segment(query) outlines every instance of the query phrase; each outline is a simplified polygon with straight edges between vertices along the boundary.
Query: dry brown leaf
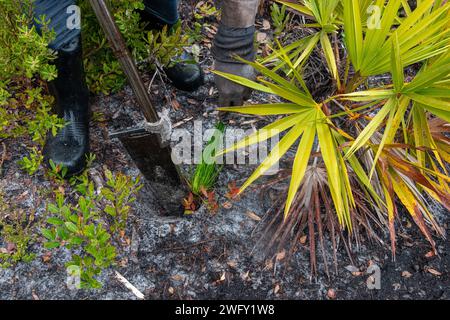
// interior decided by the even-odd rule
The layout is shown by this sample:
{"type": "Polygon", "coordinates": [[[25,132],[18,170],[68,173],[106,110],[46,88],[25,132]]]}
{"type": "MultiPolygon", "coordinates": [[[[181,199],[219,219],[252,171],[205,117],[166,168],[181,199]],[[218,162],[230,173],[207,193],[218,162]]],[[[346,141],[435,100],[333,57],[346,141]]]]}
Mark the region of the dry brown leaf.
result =
{"type": "Polygon", "coordinates": [[[36,294],[34,290],[32,290],[32,294],[33,300],[40,300],[39,296],[36,294]]]}
{"type": "Polygon", "coordinates": [[[256,39],[258,43],[263,43],[265,42],[267,38],[267,34],[262,32],[258,32],[256,36],[256,39]]]}
{"type": "Polygon", "coordinates": [[[181,104],[179,103],[177,99],[175,99],[175,98],[171,100],[172,108],[173,106],[174,110],[179,110],[181,108],[181,104]]]}
{"type": "Polygon", "coordinates": [[[220,278],[220,281],[225,281],[226,279],[226,274],[224,271],[220,278]]]}
{"type": "Polygon", "coordinates": [[[269,21],[265,19],[264,19],[262,23],[262,30],[269,30],[271,27],[271,25],[269,21]]]}
{"type": "Polygon", "coordinates": [[[436,276],[441,276],[442,274],[442,273],[432,268],[427,268],[426,271],[436,276]]]}
{"type": "Polygon", "coordinates": [[[412,276],[412,274],[411,273],[407,271],[403,271],[402,273],[402,277],[407,278],[413,277],[412,276]]]}
{"type": "Polygon", "coordinates": [[[286,255],[286,251],[284,250],[282,251],[278,253],[277,253],[276,257],[276,261],[280,261],[284,259],[286,255]]]}
{"type": "Polygon", "coordinates": [[[267,259],[265,262],[265,268],[269,270],[273,268],[273,263],[272,259],[267,259]]]}
{"type": "Polygon", "coordinates": [[[198,105],[198,101],[193,99],[188,98],[187,101],[189,104],[194,105],[198,105]]]}
{"type": "Polygon", "coordinates": [[[250,271],[247,271],[247,272],[241,275],[242,280],[246,281],[249,280],[250,280],[250,279],[249,275],[250,271]]]}
{"type": "Polygon", "coordinates": [[[169,293],[173,295],[174,293],[174,288],[173,287],[169,287],[168,292],[169,290],[169,293]]]}
{"type": "Polygon", "coordinates": [[[237,264],[237,262],[233,260],[231,260],[227,262],[227,265],[232,268],[236,268],[237,264]]]}
{"type": "Polygon", "coordinates": [[[48,252],[42,256],[42,260],[44,263],[48,263],[51,259],[52,255],[51,252],[48,252]]]}
{"type": "Polygon", "coordinates": [[[277,294],[280,290],[280,285],[278,284],[276,284],[274,290],[274,294],[277,294]]]}
{"type": "Polygon", "coordinates": [[[336,290],[331,288],[330,288],[327,293],[327,297],[330,299],[334,299],[332,300],[336,299],[336,290]]]}
{"type": "Polygon", "coordinates": [[[184,277],[178,274],[177,275],[173,275],[171,278],[172,280],[177,281],[183,281],[184,279],[184,277]]]}
{"type": "Polygon", "coordinates": [[[303,245],[306,244],[307,238],[307,236],[305,235],[301,237],[299,241],[301,242],[299,243],[303,245]]]}
{"type": "Polygon", "coordinates": [[[232,204],[231,203],[227,201],[228,202],[225,202],[222,204],[223,208],[227,209],[228,210],[232,208],[232,204]]]}
{"type": "Polygon", "coordinates": [[[250,219],[257,221],[261,221],[261,218],[253,212],[251,211],[247,211],[246,214],[250,219]]]}

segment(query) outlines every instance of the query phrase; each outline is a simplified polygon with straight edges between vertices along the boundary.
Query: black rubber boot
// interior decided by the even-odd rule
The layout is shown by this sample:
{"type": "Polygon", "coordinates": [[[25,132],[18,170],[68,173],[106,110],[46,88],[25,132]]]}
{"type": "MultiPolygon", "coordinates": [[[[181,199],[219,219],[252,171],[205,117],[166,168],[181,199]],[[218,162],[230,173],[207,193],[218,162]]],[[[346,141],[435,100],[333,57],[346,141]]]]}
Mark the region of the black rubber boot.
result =
{"type": "Polygon", "coordinates": [[[191,92],[195,91],[204,84],[204,74],[202,68],[195,62],[194,58],[184,51],[181,56],[175,58],[176,62],[172,67],[166,68],[164,70],[167,76],[175,87],[180,90],[191,92]]]}
{"type": "MultiPolygon", "coordinates": [[[[175,64],[171,67],[163,69],[167,76],[172,83],[177,89],[190,92],[195,91],[202,85],[204,84],[204,74],[202,69],[189,54],[185,53],[178,57],[174,57],[175,64]]],[[[141,15],[142,20],[148,23],[148,29],[161,30],[164,26],[173,27],[178,21],[177,0],[144,0],[145,8],[141,15]]]]}
{"type": "Polygon", "coordinates": [[[79,173],[85,168],[86,160],[86,156],[89,152],[89,92],[85,80],[84,70],[82,58],[81,37],[79,36],[72,40],[69,44],[58,50],[58,57],[55,62],[58,71],[58,75],[57,79],[49,83],[51,93],[55,96],[56,102],[56,113],[68,123],[56,136],[50,135],[47,140],[44,150],[45,159],[47,163],[51,160],[56,164],[65,166],[67,169],[67,176],[71,176],[79,173]]]}

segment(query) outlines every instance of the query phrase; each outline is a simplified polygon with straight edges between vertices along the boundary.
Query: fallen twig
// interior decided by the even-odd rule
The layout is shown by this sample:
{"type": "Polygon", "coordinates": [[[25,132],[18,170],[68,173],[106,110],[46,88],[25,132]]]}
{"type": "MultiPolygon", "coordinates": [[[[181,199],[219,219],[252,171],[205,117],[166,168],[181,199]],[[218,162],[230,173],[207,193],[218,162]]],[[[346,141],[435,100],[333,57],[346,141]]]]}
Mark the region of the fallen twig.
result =
{"type": "Polygon", "coordinates": [[[3,164],[6,158],[6,146],[4,142],[2,142],[2,149],[3,147],[2,155],[0,161],[0,175],[2,174],[2,170],[3,164]]]}
{"type": "Polygon", "coordinates": [[[115,271],[116,279],[120,282],[128,289],[139,299],[143,300],[144,298],[144,294],[141,292],[134,286],[125,278],[119,273],[120,272],[115,271]]]}

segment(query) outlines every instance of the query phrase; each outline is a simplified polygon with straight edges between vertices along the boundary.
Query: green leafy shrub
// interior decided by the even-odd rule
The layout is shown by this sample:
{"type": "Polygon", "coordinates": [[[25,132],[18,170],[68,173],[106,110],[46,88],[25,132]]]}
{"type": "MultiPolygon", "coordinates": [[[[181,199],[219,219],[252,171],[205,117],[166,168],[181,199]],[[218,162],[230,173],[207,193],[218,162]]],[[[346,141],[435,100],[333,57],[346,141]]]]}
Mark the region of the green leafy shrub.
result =
{"type": "Polygon", "coordinates": [[[119,173],[115,176],[107,169],[105,173],[107,180],[107,184],[101,191],[102,195],[108,204],[106,206],[103,211],[111,217],[110,230],[111,232],[124,234],[129,213],[131,208],[128,206],[136,200],[135,196],[142,186],[138,177],[135,181],[130,177],[119,173]]]}
{"type": "Polygon", "coordinates": [[[30,245],[36,241],[36,236],[33,230],[32,225],[34,218],[34,214],[28,215],[22,210],[13,207],[5,201],[4,196],[0,193],[0,238],[6,245],[6,247],[0,247],[0,267],[7,268],[12,266],[19,262],[30,262],[35,258],[35,254],[29,252],[30,245]]]}
{"type": "Polygon", "coordinates": [[[40,167],[41,164],[43,160],[43,156],[42,155],[37,149],[38,148],[33,148],[31,153],[30,153],[29,157],[25,157],[19,161],[19,165],[21,166],[21,169],[25,170],[29,175],[33,175],[40,167]]]}
{"type": "Polygon", "coordinates": [[[79,194],[75,204],[70,204],[61,192],[56,191],[56,202],[47,204],[50,217],[46,220],[50,227],[41,230],[42,234],[47,240],[44,246],[49,249],[65,247],[71,251],[73,259],[66,264],[68,268],[79,267],[82,288],[97,288],[101,286],[96,277],[106,268],[114,264],[117,252],[113,239],[114,233],[119,230],[124,232],[131,204],[134,200],[134,196],[140,188],[138,179],[132,179],[122,174],[113,175],[110,171],[106,171],[107,185],[101,189],[101,192],[97,193],[93,182],[88,179],[86,174],[78,178],[79,184],[76,188],[79,194]]]}
{"type": "Polygon", "coordinates": [[[31,148],[36,158],[48,132],[55,134],[65,123],[55,115],[51,115],[50,111],[53,98],[47,94],[46,87],[43,81],[49,81],[55,79],[57,75],[56,67],[50,63],[56,57],[47,47],[54,37],[54,33],[46,28],[47,23],[43,22],[43,33],[39,34],[34,26],[31,11],[32,1],[15,1],[5,0],[0,2],[0,56],[0,116],[0,139],[14,138],[30,136],[36,148],[31,148]]]}
{"type": "MultiPolygon", "coordinates": [[[[141,21],[139,11],[144,9],[143,0],[133,0],[131,1],[115,1],[110,3],[110,8],[115,18],[117,24],[134,58],[139,64],[142,69],[149,69],[154,68],[154,63],[156,59],[162,67],[168,66],[173,62],[172,58],[182,53],[183,46],[187,46],[187,38],[182,35],[182,29],[178,23],[171,31],[166,28],[160,31],[145,31],[145,23],[141,21]]],[[[115,57],[95,16],[87,0],[79,0],[82,14],[82,28],[84,59],[87,81],[92,92],[108,94],[120,90],[126,82],[126,78],[122,71],[119,63],[115,57]]]]}
{"type": "Polygon", "coordinates": [[[276,29],[274,31],[275,35],[280,35],[285,29],[291,19],[291,15],[285,11],[287,9],[286,5],[282,5],[280,6],[275,3],[273,3],[271,7],[271,16],[273,25],[276,29]]]}

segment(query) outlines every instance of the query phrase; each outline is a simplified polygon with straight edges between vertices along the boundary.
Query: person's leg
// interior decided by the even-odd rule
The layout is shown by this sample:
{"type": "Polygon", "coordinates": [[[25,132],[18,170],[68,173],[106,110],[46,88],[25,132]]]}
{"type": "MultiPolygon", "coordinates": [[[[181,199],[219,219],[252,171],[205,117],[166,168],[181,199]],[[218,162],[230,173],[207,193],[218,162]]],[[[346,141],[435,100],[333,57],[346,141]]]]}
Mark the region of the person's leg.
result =
{"type": "MultiPolygon", "coordinates": [[[[217,33],[215,37],[212,52],[215,59],[215,70],[233,74],[250,79],[255,78],[255,72],[251,66],[236,60],[234,56],[239,56],[246,60],[253,61],[255,57],[256,52],[254,44],[255,25],[255,20],[259,3],[259,0],[221,0],[219,4],[221,8],[221,19],[217,33]]],[[[251,93],[250,89],[237,84],[222,77],[215,75],[215,81],[219,91],[219,106],[239,106],[243,104],[243,100],[249,99],[251,93]]]]}
{"type": "MultiPolygon", "coordinates": [[[[174,58],[178,62],[173,66],[165,69],[166,74],[176,88],[185,91],[196,91],[204,82],[204,75],[202,69],[198,64],[192,63],[193,58],[185,53],[182,55],[174,58]]],[[[144,0],[145,8],[141,15],[144,20],[149,23],[149,26],[153,29],[161,30],[166,25],[170,27],[176,24],[179,20],[178,7],[178,0],[144,0]]]]}
{"type": "Polygon", "coordinates": [[[79,28],[69,28],[73,11],[67,9],[72,5],[76,4],[76,0],[35,0],[34,16],[38,18],[44,14],[50,22],[49,28],[55,31],[56,39],[48,46],[57,52],[57,58],[55,62],[58,72],[58,78],[48,84],[56,100],[56,113],[69,123],[56,135],[48,137],[44,150],[44,154],[47,162],[51,160],[55,163],[67,167],[69,176],[80,172],[85,168],[86,155],[89,151],[89,92],[85,80],[81,44],[81,34],[79,28]]]}

